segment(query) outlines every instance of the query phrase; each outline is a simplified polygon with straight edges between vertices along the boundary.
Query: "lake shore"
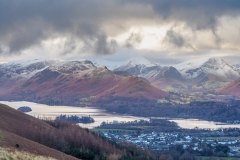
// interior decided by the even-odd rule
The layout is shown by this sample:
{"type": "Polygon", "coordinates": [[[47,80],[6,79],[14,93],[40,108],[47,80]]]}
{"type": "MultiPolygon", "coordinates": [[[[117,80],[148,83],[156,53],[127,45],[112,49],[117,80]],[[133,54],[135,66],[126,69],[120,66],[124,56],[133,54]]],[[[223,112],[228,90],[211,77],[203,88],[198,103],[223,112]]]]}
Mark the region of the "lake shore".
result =
{"type": "MultiPolygon", "coordinates": [[[[79,125],[85,128],[93,128],[98,126],[103,122],[107,122],[107,123],[115,121],[122,122],[126,122],[138,120],[148,120],[153,117],[142,117],[125,115],[123,115],[114,113],[110,113],[103,109],[92,107],[85,107],[63,106],[50,106],[45,104],[33,103],[35,102],[19,101],[14,102],[6,101],[0,101],[0,103],[5,104],[11,107],[16,109],[22,106],[29,106],[32,110],[32,111],[28,113],[26,113],[35,117],[46,118],[51,118],[53,119],[58,116],[62,114],[70,115],[85,116],[89,116],[89,115],[94,118],[95,122],[90,124],[83,124],[79,123],[79,125]]],[[[157,118],[168,119],[169,121],[176,122],[181,128],[192,129],[196,128],[208,129],[229,128],[240,128],[240,124],[228,124],[220,122],[209,121],[196,119],[171,118],[161,117],[155,117],[153,118],[157,118]]]]}

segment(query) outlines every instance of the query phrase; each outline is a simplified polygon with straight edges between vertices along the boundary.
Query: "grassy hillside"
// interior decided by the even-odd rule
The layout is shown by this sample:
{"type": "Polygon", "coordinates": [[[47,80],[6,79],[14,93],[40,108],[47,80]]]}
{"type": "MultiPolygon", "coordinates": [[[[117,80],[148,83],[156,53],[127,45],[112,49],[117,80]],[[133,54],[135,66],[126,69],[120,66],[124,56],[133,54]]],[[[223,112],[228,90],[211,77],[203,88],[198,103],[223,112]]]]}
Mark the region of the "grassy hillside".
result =
{"type": "Polygon", "coordinates": [[[11,148],[0,148],[0,159],[7,160],[16,160],[14,159],[21,160],[57,160],[54,158],[41,156],[29,153],[30,152],[23,151],[21,152],[11,148]]]}
{"type": "MultiPolygon", "coordinates": [[[[117,149],[109,143],[105,141],[100,137],[94,135],[90,133],[76,125],[69,123],[61,123],[49,125],[49,124],[41,120],[37,119],[33,117],[20,112],[5,105],[0,105],[0,130],[2,131],[3,139],[1,143],[5,146],[10,147],[15,147],[16,144],[19,144],[19,149],[27,150],[33,153],[37,152],[42,155],[54,155],[55,158],[63,158],[56,155],[63,155],[63,153],[71,154],[75,156],[73,153],[80,151],[84,155],[77,156],[78,158],[91,156],[94,157],[94,155],[99,155],[102,153],[106,154],[117,153],[123,153],[117,149]],[[50,150],[48,147],[52,148],[56,150],[50,150]],[[56,154],[52,152],[58,150],[56,154]],[[46,149],[45,146],[48,146],[46,149]]],[[[71,159],[70,157],[66,159],[71,159]]]]}
{"type": "Polygon", "coordinates": [[[22,137],[12,133],[2,130],[0,130],[1,134],[1,139],[0,146],[5,147],[11,148],[15,148],[19,151],[29,152],[30,153],[45,156],[49,156],[53,157],[57,159],[64,159],[75,160],[77,159],[73,157],[56,150],[38,143],[28,139],[22,137]],[[20,145],[18,146],[20,147],[16,148],[16,144],[20,145]]]}
{"type": "Polygon", "coordinates": [[[124,157],[130,157],[133,159],[138,159],[138,156],[145,157],[152,157],[147,152],[134,148],[134,149],[126,145],[119,145],[105,139],[100,136],[94,132],[84,129],[77,125],[69,122],[57,121],[44,121],[25,114],[20,112],[5,105],[0,104],[0,146],[6,147],[15,148],[20,151],[27,151],[38,155],[49,156],[59,159],[73,160],[77,158],[81,159],[94,160],[96,159],[101,160],[116,160],[123,156],[124,157]]]}
{"type": "Polygon", "coordinates": [[[5,105],[0,104],[0,146],[15,148],[16,144],[20,145],[19,146],[18,150],[20,151],[22,150],[41,155],[45,156],[49,156],[50,155],[55,158],[60,159],[68,159],[73,160],[77,158],[75,158],[67,155],[61,152],[51,148],[45,146],[36,142],[35,142],[33,137],[30,137],[31,133],[35,131],[36,130],[54,130],[54,127],[51,126],[44,122],[33,117],[20,112],[5,105]],[[27,131],[29,135],[26,135],[27,131]]]}
{"type": "Polygon", "coordinates": [[[4,105],[0,104],[0,129],[17,134],[23,134],[24,131],[28,128],[29,128],[33,127],[34,129],[45,130],[54,130],[54,128],[43,121],[37,119],[33,117],[16,110],[6,105],[4,105]]]}
{"type": "Polygon", "coordinates": [[[223,94],[227,94],[231,95],[240,96],[240,79],[239,79],[235,81],[216,91],[218,93],[223,94]]]}

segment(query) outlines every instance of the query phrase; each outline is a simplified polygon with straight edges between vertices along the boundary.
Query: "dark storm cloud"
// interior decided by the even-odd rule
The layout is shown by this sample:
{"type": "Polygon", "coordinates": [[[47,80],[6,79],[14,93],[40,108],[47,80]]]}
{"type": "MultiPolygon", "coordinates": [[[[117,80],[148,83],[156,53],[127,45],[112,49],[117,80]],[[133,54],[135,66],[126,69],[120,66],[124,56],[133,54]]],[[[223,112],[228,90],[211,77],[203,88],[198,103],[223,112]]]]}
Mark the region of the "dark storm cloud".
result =
{"type": "Polygon", "coordinates": [[[185,41],[183,37],[179,34],[176,32],[172,30],[168,30],[165,37],[163,41],[168,43],[172,44],[177,47],[183,47],[185,45],[185,41]]]}
{"type": "MultiPolygon", "coordinates": [[[[240,15],[240,0],[152,0],[148,1],[144,0],[132,0],[131,3],[148,5],[152,8],[157,16],[161,22],[165,23],[172,22],[177,26],[179,22],[183,22],[186,26],[191,28],[194,33],[200,30],[210,30],[215,38],[215,49],[220,48],[223,41],[217,32],[217,28],[220,24],[219,23],[220,18],[227,16],[232,17],[236,17],[240,15]]],[[[188,42],[184,38],[184,37],[177,33],[172,30],[169,30],[166,35],[164,42],[168,41],[177,47],[181,47],[185,45],[185,47],[190,48],[195,51],[195,48],[188,42]]],[[[239,27],[239,23],[238,26],[232,26],[235,27],[239,27]]]]}
{"type": "Polygon", "coordinates": [[[69,38],[69,40],[68,38],[64,44],[64,46],[62,54],[65,55],[73,52],[76,48],[77,43],[76,39],[72,38],[69,38]]]}
{"type": "Polygon", "coordinates": [[[192,28],[197,30],[202,29],[212,29],[214,30],[217,24],[218,20],[218,18],[225,15],[228,16],[234,16],[238,15],[239,17],[240,9],[240,1],[238,0],[152,0],[148,1],[144,0],[132,0],[131,3],[135,3],[137,4],[141,3],[146,5],[150,5],[153,9],[159,16],[161,18],[164,20],[169,20],[177,22],[180,21],[185,22],[187,25],[192,27],[192,28]]]}
{"type": "Polygon", "coordinates": [[[142,42],[142,37],[140,33],[131,33],[129,37],[127,39],[125,43],[125,47],[128,48],[133,48],[135,44],[138,44],[142,42]]]}
{"type": "MultiPolygon", "coordinates": [[[[221,40],[215,31],[218,24],[218,18],[225,16],[239,16],[240,4],[240,0],[147,0],[86,0],[4,0],[0,0],[0,44],[6,48],[10,54],[19,52],[33,46],[40,45],[42,41],[63,36],[75,40],[67,42],[64,47],[67,50],[62,53],[66,54],[75,51],[78,40],[84,41],[84,47],[91,50],[97,54],[110,54],[114,52],[118,43],[113,39],[109,38],[108,32],[103,29],[105,25],[116,26],[113,32],[118,33],[121,29],[125,30],[129,28],[128,24],[134,25],[135,21],[143,21],[148,19],[162,23],[177,22],[183,22],[193,30],[200,30],[207,29],[212,30],[216,38],[216,43],[220,43],[221,40]],[[149,6],[154,12],[148,11],[149,6]]],[[[176,46],[180,46],[184,45],[184,39],[170,32],[168,37],[176,46]]],[[[132,46],[134,41],[138,41],[139,38],[135,39],[131,38],[125,42],[128,46],[132,46]]]]}
{"type": "MultiPolygon", "coordinates": [[[[70,39],[80,39],[88,45],[89,41],[97,39],[96,42],[95,48],[91,48],[98,53],[98,48],[100,54],[109,54],[112,50],[113,41],[108,42],[107,37],[101,36],[103,31],[101,29],[102,24],[104,24],[105,19],[109,19],[110,10],[114,7],[111,1],[107,0],[104,1],[92,0],[87,1],[83,0],[68,0],[70,1],[62,0],[40,0],[36,1],[28,0],[21,0],[17,1],[13,0],[2,0],[0,3],[0,42],[9,48],[9,53],[15,53],[35,45],[39,45],[42,40],[64,36],[70,39]]],[[[66,44],[66,53],[74,49],[76,47],[66,44]]]]}
{"type": "Polygon", "coordinates": [[[117,47],[117,42],[114,40],[109,41],[111,42],[107,42],[107,36],[104,34],[102,34],[98,36],[97,39],[97,44],[96,42],[94,49],[95,47],[95,52],[101,54],[110,54],[115,52],[115,48],[117,47]]]}

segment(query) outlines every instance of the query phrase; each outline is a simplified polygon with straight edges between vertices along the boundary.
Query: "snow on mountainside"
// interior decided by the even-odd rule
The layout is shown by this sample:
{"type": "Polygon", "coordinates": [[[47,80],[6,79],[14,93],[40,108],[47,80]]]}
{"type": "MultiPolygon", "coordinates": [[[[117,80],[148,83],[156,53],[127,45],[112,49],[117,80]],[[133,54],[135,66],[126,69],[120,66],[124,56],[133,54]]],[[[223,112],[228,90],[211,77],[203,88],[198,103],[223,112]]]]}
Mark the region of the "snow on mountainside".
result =
{"type": "Polygon", "coordinates": [[[160,66],[160,64],[152,62],[146,58],[144,57],[134,57],[136,58],[132,58],[129,60],[128,61],[127,65],[133,66],[140,65],[147,67],[160,66]]]}
{"type": "Polygon", "coordinates": [[[78,70],[83,70],[95,67],[92,63],[92,62],[85,60],[75,60],[75,61],[56,59],[36,59],[34,60],[20,61],[16,61],[3,64],[0,64],[0,78],[12,78],[19,80],[23,80],[31,78],[32,76],[41,71],[49,67],[52,70],[63,72],[66,72],[78,70]]]}
{"type": "Polygon", "coordinates": [[[162,67],[160,64],[152,62],[149,60],[145,58],[135,58],[131,59],[125,64],[115,69],[115,71],[126,71],[136,76],[145,78],[152,82],[153,81],[159,80],[162,78],[171,78],[179,80],[181,80],[183,79],[181,75],[177,70],[176,68],[169,66],[171,67],[165,67],[167,66],[162,67]]]}
{"type": "Polygon", "coordinates": [[[158,88],[163,89],[173,85],[174,84],[178,83],[182,83],[184,80],[182,76],[178,71],[176,68],[170,66],[170,67],[163,66],[165,67],[160,66],[160,64],[152,62],[145,58],[133,58],[135,59],[130,59],[127,63],[115,69],[114,71],[122,71],[127,72],[131,74],[136,76],[141,77],[147,80],[153,85],[158,88]]]}
{"type": "Polygon", "coordinates": [[[128,60],[119,60],[121,61],[113,60],[97,59],[90,59],[93,63],[95,66],[99,66],[103,65],[107,66],[108,69],[113,70],[117,70],[117,68],[124,66],[130,66],[128,67],[139,66],[144,67],[161,66],[157,63],[154,63],[147,59],[148,58],[142,57],[133,57],[135,58],[131,58],[128,60]]]}
{"type": "Polygon", "coordinates": [[[19,80],[24,79],[28,79],[38,72],[39,72],[52,65],[59,62],[56,60],[48,60],[34,59],[36,60],[20,61],[16,61],[3,64],[0,65],[0,78],[14,78],[19,80]]]}
{"type": "Polygon", "coordinates": [[[119,66],[121,66],[121,65],[126,63],[126,61],[109,60],[101,59],[89,59],[94,65],[98,67],[103,65],[107,67],[109,70],[113,70],[119,66]]]}
{"type": "Polygon", "coordinates": [[[152,62],[146,58],[142,57],[135,57],[137,58],[132,58],[129,60],[125,62],[126,63],[116,68],[114,71],[126,71],[136,76],[143,77],[147,76],[146,75],[146,74],[151,75],[157,74],[163,68],[160,65],[160,64],[152,62]]]}
{"type": "Polygon", "coordinates": [[[119,67],[124,68],[128,68],[138,66],[145,67],[149,67],[160,66],[160,64],[152,62],[146,58],[144,57],[136,57],[132,58],[127,61],[126,60],[124,65],[123,63],[123,65],[118,67],[119,69],[119,67]]]}
{"type": "Polygon", "coordinates": [[[63,73],[67,73],[81,70],[85,70],[93,68],[95,68],[95,67],[91,61],[85,60],[81,60],[83,61],[66,61],[54,64],[49,67],[50,70],[54,71],[58,71],[63,73]]]}
{"type": "Polygon", "coordinates": [[[223,60],[220,58],[203,58],[199,59],[196,59],[188,61],[175,65],[173,66],[178,69],[181,74],[182,74],[184,78],[188,79],[195,78],[202,74],[213,74],[222,78],[224,78],[227,80],[234,80],[240,77],[240,70],[228,64],[223,60]]]}
{"type": "MultiPolygon", "coordinates": [[[[143,98],[156,99],[160,97],[165,97],[169,95],[165,92],[152,86],[140,78],[133,76],[126,77],[120,75],[116,75],[105,66],[95,67],[91,61],[83,60],[85,61],[63,61],[55,63],[45,68],[46,67],[41,68],[42,70],[38,72],[28,79],[20,81],[16,81],[15,79],[10,83],[4,79],[0,78],[0,87],[1,85],[0,95],[13,98],[19,98],[26,100],[34,99],[39,96],[39,102],[49,102],[49,97],[62,103],[74,103],[74,105],[79,104],[79,99],[87,97],[94,96],[96,100],[103,98],[119,97],[136,98],[143,98]],[[13,86],[10,90],[9,86],[13,86]],[[60,93],[62,94],[55,94],[60,93]]],[[[29,64],[25,66],[26,68],[29,64]]]]}
{"type": "Polygon", "coordinates": [[[235,66],[233,67],[240,69],[240,64],[236,64],[232,66],[235,66]]]}
{"type": "Polygon", "coordinates": [[[42,71],[50,66],[54,64],[59,63],[59,61],[54,59],[50,60],[35,59],[35,60],[22,61],[8,62],[10,63],[1,64],[0,67],[0,82],[1,90],[0,92],[7,93],[5,92],[9,92],[12,90],[17,86],[29,79],[36,74],[42,71]]]}

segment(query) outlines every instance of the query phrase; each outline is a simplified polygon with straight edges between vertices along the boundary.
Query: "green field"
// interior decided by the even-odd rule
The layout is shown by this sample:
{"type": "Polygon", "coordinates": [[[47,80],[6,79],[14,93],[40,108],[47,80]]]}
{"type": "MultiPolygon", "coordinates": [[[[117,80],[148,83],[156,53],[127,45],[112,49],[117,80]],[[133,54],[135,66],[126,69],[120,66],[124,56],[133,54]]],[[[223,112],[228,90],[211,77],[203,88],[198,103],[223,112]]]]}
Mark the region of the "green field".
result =
{"type": "Polygon", "coordinates": [[[236,140],[240,139],[240,137],[201,137],[201,139],[212,140],[236,140]]]}
{"type": "Polygon", "coordinates": [[[114,131],[117,132],[115,131],[124,132],[138,132],[136,130],[124,129],[118,129],[104,128],[93,128],[92,131],[97,132],[105,132],[114,131]]]}
{"type": "Polygon", "coordinates": [[[197,158],[196,156],[197,160],[236,160],[239,158],[229,157],[215,157],[201,156],[197,156],[197,158]]]}

